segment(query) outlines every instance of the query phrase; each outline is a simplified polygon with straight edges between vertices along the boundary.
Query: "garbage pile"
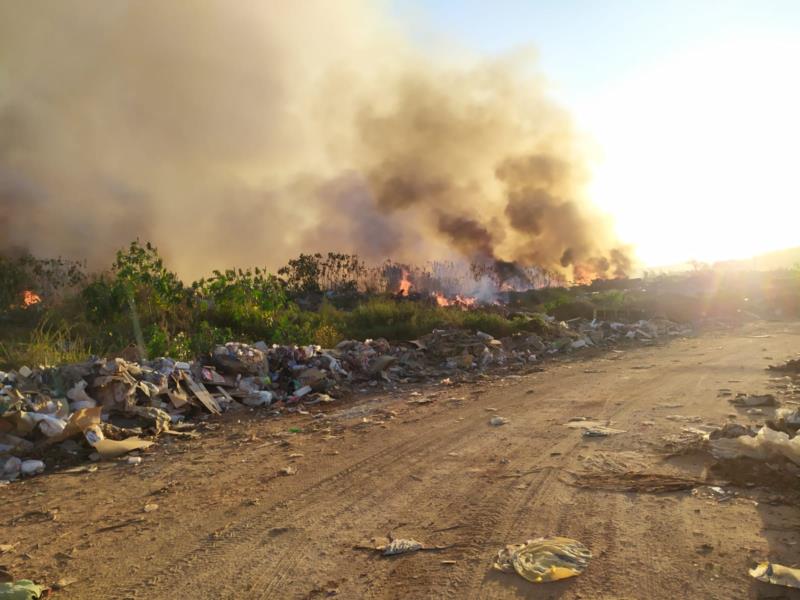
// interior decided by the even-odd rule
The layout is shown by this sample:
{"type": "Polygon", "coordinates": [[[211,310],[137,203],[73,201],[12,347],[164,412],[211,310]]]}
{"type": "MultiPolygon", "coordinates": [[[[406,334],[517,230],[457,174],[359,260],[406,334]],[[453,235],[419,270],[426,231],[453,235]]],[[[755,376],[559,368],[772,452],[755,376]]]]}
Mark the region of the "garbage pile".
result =
{"type": "Polygon", "coordinates": [[[559,322],[552,317],[540,315],[547,327],[540,335],[529,333],[519,333],[500,339],[479,331],[475,333],[459,330],[435,330],[430,334],[410,343],[422,351],[426,360],[448,369],[479,369],[494,365],[519,364],[535,362],[545,356],[593,347],[598,348],[614,346],[624,341],[652,342],[660,338],[687,335],[692,333],[691,327],[672,322],[665,319],[642,320],[629,324],[578,318],[559,322]]]}
{"type": "Polygon", "coordinates": [[[273,416],[341,398],[359,386],[377,387],[483,371],[490,366],[529,364],[549,354],[571,351],[590,346],[604,346],[626,339],[652,340],[660,336],[685,334],[688,330],[665,320],[641,321],[630,325],[580,320],[558,323],[547,317],[547,329],[542,336],[530,333],[516,334],[501,340],[480,331],[438,330],[411,342],[391,344],[386,340],[344,341],[327,350],[315,345],[301,346],[231,343],[215,347],[211,353],[192,363],[165,358],[136,362],[121,358],[89,360],[83,363],[32,369],[26,366],[7,373],[0,372],[0,481],[39,474],[47,468],[42,459],[55,446],[72,455],[100,459],[114,458],[153,445],[152,439],[162,435],[193,436],[193,420],[244,406],[268,408],[273,416]]]}

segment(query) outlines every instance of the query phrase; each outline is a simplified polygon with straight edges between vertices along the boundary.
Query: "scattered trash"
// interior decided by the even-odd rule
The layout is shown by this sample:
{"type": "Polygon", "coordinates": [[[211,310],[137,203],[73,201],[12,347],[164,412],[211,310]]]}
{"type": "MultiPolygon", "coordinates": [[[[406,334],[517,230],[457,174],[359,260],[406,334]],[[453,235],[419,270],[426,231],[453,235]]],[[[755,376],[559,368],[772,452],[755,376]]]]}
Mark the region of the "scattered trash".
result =
{"type": "Polygon", "coordinates": [[[603,426],[592,426],[587,428],[582,432],[583,437],[605,437],[617,434],[624,433],[626,431],[603,426]]]}
{"type": "MultiPolygon", "coordinates": [[[[287,412],[305,414],[304,407],[337,400],[347,393],[375,388],[394,389],[398,383],[430,381],[456,387],[467,372],[480,373],[489,367],[529,366],[543,353],[572,353],[587,347],[606,347],[631,340],[649,341],[664,336],[682,335],[692,330],[665,319],[642,320],[627,324],[584,319],[561,322],[540,316],[543,324],[539,334],[521,333],[498,339],[482,332],[459,329],[435,330],[413,342],[393,344],[384,339],[346,340],[327,350],[315,345],[269,345],[261,341],[252,345],[235,342],[219,345],[196,361],[177,361],[166,356],[144,361],[134,352],[114,358],[93,358],[83,362],[52,367],[26,366],[0,374],[0,480],[9,481],[43,472],[44,463],[24,461],[48,455],[55,449],[74,459],[110,460],[153,445],[160,436],[193,437],[199,433],[177,427],[245,406],[277,416],[287,412]]],[[[408,403],[420,405],[434,402],[432,396],[411,399],[408,403]]],[[[497,415],[489,422],[494,426],[508,424],[508,420],[497,415]]]]}
{"type": "Polygon", "coordinates": [[[698,416],[692,416],[678,415],[672,414],[674,415],[667,415],[665,418],[672,421],[690,423],[702,423],[702,418],[698,416]]]}
{"type": "Polygon", "coordinates": [[[278,473],[281,475],[289,476],[294,475],[297,473],[297,468],[290,465],[279,470],[278,473]]]}
{"type": "Polygon", "coordinates": [[[784,363],[780,365],[769,365],[768,370],[789,373],[796,373],[800,374],[800,358],[788,360],[784,363]]]}
{"type": "Polygon", "coordinates": [[[40,460],[26,460],[21,462],[20,469],[20,475],[28,477],[33,476],[44,472],[45,466],[44,462],[40,460]]]}
{"type": "Polygon", "coordinates": [[[749,570],[750,576],[762,582],[794,588],[800,588],[800,569],[791,568],[779,564],[768,562],[761,562],[757,567],[749,570]]]}
{"type": "Polygon", "coordinates": [[[6,582],[0,583],[0,600],[39,600],[47,590],[45,586],[38,585],[29,580],[19,580],[15,582],[6,582]]]}
{"type": "Polygon", "coordinates": [[[74,577],[66,577],[60,579],[52,585],[52,590],[61,590],[71,585],[72,585],[78,581],[78,579],[74,577]]]}
{"type": "Polygon", "coordinates": [[[515,572],[527,580],[536,583],[551,582],[579,575],[584,571],[593,555],[582,543],[572,539],[560,537],[546,537],[527,541],[523,544],[510,545],[499,551],[493,563],[493,568],[505,572],[515,572]]]}
{"type": "Polygon", "coordinates": [[[143,460],[142,457],[138,456],[128,456],[126,462],[128,463],[126,464],[137,465],[141,464],[143,460]]]}
{"type": "Polygon", "coordinates": [[[146,513],[152,512],[158,510],[159,506],[158,504],[154,503],[148,503],[150,504],[146,504],[143,508],[143,511],[146,513]]]}
{"type": "Polygon", "coordinates": [[[413,539],[394,539],[383,549],[382,556],[388,556],[401,554],[418,551],[423,548],[423,544],[413,539]]]}
{"type": "Polygon", "coordinates": [[[368,550],[380,552],[382,556],[391,556],[419,551],[439,551],[452,548],[452,545],[431,546],[427,546],[413,539],[409,539],[393,538],[390,533],[388,539],[388,543],[375,546],[365,546],[361,545],[355,546],[355,549],[364,550],[368,550]]]}
{"type": "Polygon", "coordinates": [[[106,459],[116,458],[132,451],[149,448],[154,442],[135,437],[131,437],[121,441],[106,439],[101,440],[94,446],[101,458],[106,459]]]}
{"type": "Polygon", "coordinates": [[[800,436],[791,437],[786,433],[763,426],[754,434],[746,428],[741,433],[735,431],[727,435],[723,434],[709,436],[709,443],[712,455],[718,459],[734,459],[743,457],[761,460],[766,460],[781,456],[800,466],[800,436]]]}
{"type": "Polygon", "coordinates": [[[729,400],[732,404],[740,406],[756,407],[759,406],[776,406],[777,404],[775,396],[771,394],[756,395],[740,393],[733,398],[729,400]]]}

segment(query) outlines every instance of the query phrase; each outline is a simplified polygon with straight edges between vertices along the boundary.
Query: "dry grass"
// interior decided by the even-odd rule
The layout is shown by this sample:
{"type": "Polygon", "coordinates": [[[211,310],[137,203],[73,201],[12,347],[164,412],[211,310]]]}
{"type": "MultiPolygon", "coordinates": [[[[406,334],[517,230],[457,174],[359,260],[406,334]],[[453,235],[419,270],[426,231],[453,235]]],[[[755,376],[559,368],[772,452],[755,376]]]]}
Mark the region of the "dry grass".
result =
{"type": "Polygon", "coordinates": [[[79,362],[88,358],[91,354],[91,348],[82,337],[74,334],[73,329],[64,324],[54,325],[46,318],[36,328],[32,330],[27,340],[0,343],[0,361],[5,367],[16,368],[26,365],[32,368],[40,365],[49,366],[79,362]]]}

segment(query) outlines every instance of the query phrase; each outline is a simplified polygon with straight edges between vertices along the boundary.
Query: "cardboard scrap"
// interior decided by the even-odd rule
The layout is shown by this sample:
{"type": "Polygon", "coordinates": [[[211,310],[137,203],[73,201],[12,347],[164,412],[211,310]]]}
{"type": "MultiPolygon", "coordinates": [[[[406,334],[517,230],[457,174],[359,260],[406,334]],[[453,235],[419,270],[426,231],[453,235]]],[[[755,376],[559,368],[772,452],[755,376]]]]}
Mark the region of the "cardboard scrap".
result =
{"type": "Polygon", "coordinates": [[[112,459],[123,455],[134,450],[145,449],[153,445],[155,442],[142,439],[138,437],[133,437],[119,441],[104,439],[100,440],[95,444],[94,448],[103,459],[112,459]]]}
{"type": "Polygon", "coordinates": [[[208,410],[213,414],[221,414],[221,409],[216,401],[201,383],[196,383],[188,372],[183,372],[183,378],[190,390],[204,406],[208,410]]]}

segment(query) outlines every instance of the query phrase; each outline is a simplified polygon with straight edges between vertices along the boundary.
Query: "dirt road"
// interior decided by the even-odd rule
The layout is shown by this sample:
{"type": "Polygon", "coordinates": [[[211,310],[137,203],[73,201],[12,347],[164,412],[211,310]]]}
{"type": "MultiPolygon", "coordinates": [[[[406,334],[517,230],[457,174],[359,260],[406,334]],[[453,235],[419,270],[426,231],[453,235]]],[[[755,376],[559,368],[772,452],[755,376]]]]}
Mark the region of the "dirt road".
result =
{"type": "MultiPolygon", "coordinates": [[[[727,332],[713,332],[669,344],[549,363],[544,372],[502,376],[467,385],[440,385],[364,400],[335,407],[323,418],[306,415],[264,420],[254,412],[212,423],[200,439],[159,444],[139,466],[107,462],[92,473],[46,475],[2,488],[4,504],[0,542],[18,545],[0,559],[16,575],[50,583],[64,577],[77,577],[57,598],[468,598],[640,599],[645,598],[800,598],[795,591],[754,582],[746,569],[765,557],[787,564],[800,563],[800,517],[795,500],[763,487],[729,488],[739,496],[724,502],[688,491],[660,494],[624,493],[574,487],[566,481],[566,474],[606,465],[702,478],[711,461],[700,456],[664,461],[662,437],[679,432],[686,423],[668,418],[700,416],[705,423],[723,424],[734,411],[719,389],[750,392],[769,391],[770,377],[763,367],[800,351],[800,324],[762,323],[727,332]],[[585,574],[564,582],[538,585],[490,569],[492,557],[503,545],[550,533],[577,538],[595,554],[585,574]],[[451,548],[387,558],[355,547],[390,533],[451,548]],[[591,440],[563,424],[579,415],[602,419],[626,433],[591,440]],[[499,428],[488,425],[493,414],[510,421],[499,428]],[[278,473],[289,464],[298,470],[293,476],[278,473]],[[409,404],[407,400],[433,399],[429,404],[409,404]]],[[[755,423],[763,417],[740,415],[738,419],[755,423]]]]}

